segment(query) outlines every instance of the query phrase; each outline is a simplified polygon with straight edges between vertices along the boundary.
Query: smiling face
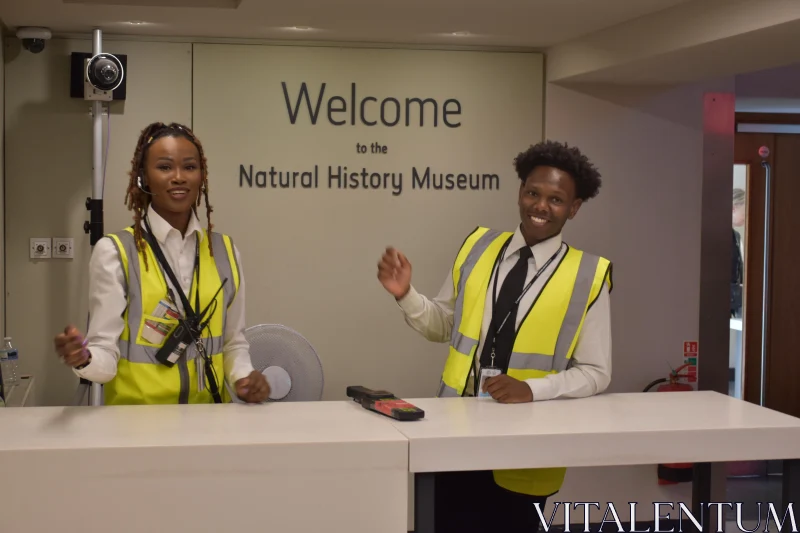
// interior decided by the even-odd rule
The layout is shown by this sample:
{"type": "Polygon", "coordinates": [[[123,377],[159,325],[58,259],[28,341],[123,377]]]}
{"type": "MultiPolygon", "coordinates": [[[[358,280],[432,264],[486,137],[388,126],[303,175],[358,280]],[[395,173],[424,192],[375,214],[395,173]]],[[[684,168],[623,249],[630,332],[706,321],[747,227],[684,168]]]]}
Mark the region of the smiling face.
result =
{"type": "Polygon", "coordinates": [[[151,194],[151,204],[155,211],[171,223],[180,218],[179,225],[182,225],[183,219],[187,220],[190,213],[198,198],[202,182],[202,173],[199,152],[196,146],[186,138],[178,136],[166,136],[156,140],[148,147],[144,162],[144,179],[151,194]]]}
{"type": "Polygon", "coordinates": [[[521,223],[521,230],[528,246],[533,246],[560,233],[566,221],[573,218],[583,202],[576,197],[575,182],[569,174],[553,167],[545,166],[537,166],[528,176],[525,182],[520,186],[518,203],[520,211],[521,223]]]}

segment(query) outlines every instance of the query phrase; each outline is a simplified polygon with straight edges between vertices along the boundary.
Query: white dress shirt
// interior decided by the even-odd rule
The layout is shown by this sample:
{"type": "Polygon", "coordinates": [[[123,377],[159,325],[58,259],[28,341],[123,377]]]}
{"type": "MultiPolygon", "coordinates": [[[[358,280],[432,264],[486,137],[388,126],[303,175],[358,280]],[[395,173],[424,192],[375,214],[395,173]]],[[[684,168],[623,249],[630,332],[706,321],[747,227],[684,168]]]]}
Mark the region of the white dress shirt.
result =
{"type": "MultiPolygon", "coordinates": [[[[115,377],[119,355],[118,340],[124,328],[123,314],[127,306],[125,291],[125,277],[115,244],[110,238],[103,238],[96,243],[90,261],[89,300],[90,321],[86,339],[88,349],[92,356],[91,363],[82,369],[73,371],[80,377],[98,383],[106,383],[115,377]]],[[[202,228],[196,216],[192,213],[185,237],[153,210],[148,209],[148,220],[153,233],[187,297],[191,289],[196,251],[196,231],[202,239],[202,228]]],[[[245,320],[245,281],[238,249],[234,246],[240,277],[238,292],[227,312],[225,323],[223,353],[225,378],[230,385],[250,374],[253,370],[249,350],[249,344],[244,336],[245,320]]],[[[148,254],[148,264],[150,268],[157,268],[153,254],[148,254]]],[[[182,314],[183,305],[178,297],[176,304],[182,314]]],[[[167,286],[174,288],[167,276],[167,286]]],[[[215,250],[217,255],[225,250],[215,250]]]]}
{"type": "MultiPolygon", "coordinates": [[[[570,366],[567,370],[540,378],[526,380],[532,391],[534,401],[562,398],[581,398],[601,393],[609,386],[611,375],[611,343],[610,300],[608,286],[604,284],[599,296],[587,313],[572,356],[570,366]]],[[[427,339],[436,342],[449,342],[454,324],[455,297],[451,270],[437,297],[431,300],[417,292],[412,285],[408,293],[398,302],[408,324],[427,339]]],[[[560,234],[533,246],[526,279],[526,285],[551,257],[556,257],[521,299],[516,318],[517,329],[547,280],[553,272],[566,251],[560,234]]],[[[497,271],[497,296],[507,274],[518,260],[520,248],[527,245],[518,226],[511,240],[497,271]]],[[[489,296],[494,286],[494,274],[490,281],[485,305],[480,340],[475,354],[474,365],[479,376],[479,360],[485,338],[492,319],[492,300],[489,296]]]]}

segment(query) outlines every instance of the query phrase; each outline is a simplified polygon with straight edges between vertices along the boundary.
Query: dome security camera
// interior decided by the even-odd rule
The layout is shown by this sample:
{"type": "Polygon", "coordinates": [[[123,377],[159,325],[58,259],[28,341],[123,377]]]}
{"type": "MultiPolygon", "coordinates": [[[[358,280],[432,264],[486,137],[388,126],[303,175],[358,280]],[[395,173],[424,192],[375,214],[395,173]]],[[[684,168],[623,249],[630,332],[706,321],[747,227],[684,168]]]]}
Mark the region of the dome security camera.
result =
{"type": "Polygon", "coordinates": [[[45,47],[45,41],[50,39],[52,35],[50,31],[46,28],[34,27],[22,27],[18,29],[16,36],[22,41],[23,48],[33,53],[37,54],[43,51],[45,47]]]}
{"type": "Polygon", "coordinates": [[[116,56],[106,53],[100,53],[86,60],[84,83],[86,99],[97,100],[112,100],[112,92],[120,86],[124,78],[124,69],[122,63],[116,56]]]}

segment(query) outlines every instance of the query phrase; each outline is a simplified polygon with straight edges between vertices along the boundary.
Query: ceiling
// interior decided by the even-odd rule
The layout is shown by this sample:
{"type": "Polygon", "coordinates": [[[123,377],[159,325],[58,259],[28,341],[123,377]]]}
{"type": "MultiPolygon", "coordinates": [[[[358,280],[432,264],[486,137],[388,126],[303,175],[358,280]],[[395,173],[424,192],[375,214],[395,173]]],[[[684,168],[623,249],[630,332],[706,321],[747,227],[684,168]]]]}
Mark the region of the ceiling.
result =
{"type": "Polygon", "coordinates": [[[511,47],[542,49],[678,5],[702,0],[340,0],[291,0],[280,2],[268,0],[0,0],[0,20],[14,33],[19,26],[43,26],[58,34],[88,33],[95,27],[102,29],[105,35],[129,35],[313,41],[382,43],[424,45],[511,47]]]}

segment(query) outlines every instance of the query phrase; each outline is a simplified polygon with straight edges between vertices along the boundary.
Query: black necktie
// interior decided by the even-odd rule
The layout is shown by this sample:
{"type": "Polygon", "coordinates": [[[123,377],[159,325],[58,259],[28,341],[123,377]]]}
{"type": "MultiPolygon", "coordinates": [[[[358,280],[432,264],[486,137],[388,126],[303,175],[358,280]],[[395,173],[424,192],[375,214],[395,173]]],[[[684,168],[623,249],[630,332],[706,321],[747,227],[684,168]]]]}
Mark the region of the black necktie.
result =
{"type": "MultiPolygon", "coordinates": [[[[495,342],[495,356],[493,365],[506,373],[516,334],[516,322],[518,305],[513,305],[523,291],[528,268],[528,261],[532,254],[530,247],[524,246],[520,251],[520,256],[517,262],[505,278],[492,311],[492,321],[485,340],[480,361],[482,367],[492,365],[492,342],[493,338],[495,342]],[[503,325],[503,321],[510,310],[511,313],[503,325]]],[[[490,293],[493,299],[493,288],[490,293]]]]}

